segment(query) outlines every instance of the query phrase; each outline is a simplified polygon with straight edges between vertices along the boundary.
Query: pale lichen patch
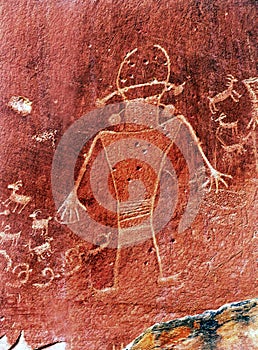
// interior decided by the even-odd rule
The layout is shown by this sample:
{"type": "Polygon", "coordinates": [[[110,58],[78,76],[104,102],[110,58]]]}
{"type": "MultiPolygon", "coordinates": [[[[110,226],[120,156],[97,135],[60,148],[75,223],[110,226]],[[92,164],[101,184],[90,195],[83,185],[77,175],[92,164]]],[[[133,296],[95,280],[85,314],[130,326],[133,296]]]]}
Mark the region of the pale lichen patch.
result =
{"type": "Polygon", "coordinates": [[[22,115],[22,116],[26,116],[31,113],[32,109],[32,103],[28,98],[21,96],[12,96],[9,101],[8,104],[9,108],[10,107],[16,112],[22,115]]]}

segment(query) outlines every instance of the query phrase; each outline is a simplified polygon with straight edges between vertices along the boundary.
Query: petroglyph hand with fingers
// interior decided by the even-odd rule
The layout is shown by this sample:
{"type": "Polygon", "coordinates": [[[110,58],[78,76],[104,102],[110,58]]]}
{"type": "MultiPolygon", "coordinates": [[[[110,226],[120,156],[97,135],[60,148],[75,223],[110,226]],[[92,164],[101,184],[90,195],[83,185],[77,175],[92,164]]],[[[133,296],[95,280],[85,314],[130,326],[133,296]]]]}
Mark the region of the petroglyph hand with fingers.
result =
{"type": "Polygon", "coordinates": [[[59,208],[57,212],[57,214],[55,218],[56,221],[62,224],[71,224],[80,221],[80,213],[79,215],[80,208],[83,208],[82,205],[78,199],[77,192],[77,188],[75,187],[68,196],[63,203],[59,208]]]}
{"type": "Polygon", "coordinates": [[[214,183],[215,185],[215,192],[218,193],[219,187],[219,183],[221,182],[227,189],[228,185],[227,182],[223,179],[225,178],[232,179],[232,175],[222,173],[215,169],[211,164],[205,154],[203,150],[200,142],[194,130],[191,125],[183,115],[176,116],[182,121],[184,125],[186,125],[193,139],[196,143],[199,151],[205,163],[209,170],[210,176],[210,182],[209,193],[212,189],[214,183]]]}

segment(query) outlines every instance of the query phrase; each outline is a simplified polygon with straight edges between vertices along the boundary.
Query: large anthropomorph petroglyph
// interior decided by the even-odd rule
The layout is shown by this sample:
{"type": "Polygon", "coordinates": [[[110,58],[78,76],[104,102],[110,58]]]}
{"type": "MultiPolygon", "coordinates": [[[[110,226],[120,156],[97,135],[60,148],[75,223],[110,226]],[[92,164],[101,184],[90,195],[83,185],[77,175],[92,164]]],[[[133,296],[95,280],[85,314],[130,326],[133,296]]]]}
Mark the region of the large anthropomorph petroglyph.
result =
{"type": "MultiPolygon", "coordinates": [[[[188,161],[194,163],[196,167],[190,170],[191,176],[198,177],[200,193],[207,184],[204,180],[202,165],[207,167],[210,178],[210,192],[215,184],[215,193],[219,191],[219,182],[228,187],[225,178],[231,178],[231,175],[221,173],[211,165],[202,148],[201,143],[191,125],[183,115],[172,105],[165,105],[162,101],[163,95],[171,91],[175,96],[183,92],[185,84],[177,85],[169,82],[171,67],[170,59],[165,49],[158,45],[153,45],[163,57],[167,71],[165,79],[160,81],[155,78],[151,81],[125,87],[120,87],[124,65],[132,65],[133,57],[137,50],[133,50],[126,55],[119,68],[116,81],[117,90],[97,102],[98,107],[105,106],[112,97],[117,96],[122,98],[123,102],[118,112],[110,114],[108,120],[109,124],[107,130],[100,130],[92,140],[89,146],[71,192],[58,209],[58,220],[65,224],[72,224],[80,221],[81,211],[89,211],[87,198],[83,198],[85,191],[82,186],[89,188],[91,180],[94,195],[94,188],[103,187],[101,182],[105,181],[105,166],[110,173],[110,184],[108,190],[113,189],[113,212],[107,210],[104,215],[110,219],[108,225],[117,227],[118,232],[117,241],[117,256],[114,268],[114,289],[117,281],[118,267],[121,247],[141,240],[145,237],[152,237],[160,273],[159,282],[168,282],[178,277],[174,275],[164,277],[162,262],[156,237],[156,231],[154,221],[154,214],[158,201],[163,199],[163,207],[169,207],[169,197],[177,197],[176,179],[168,160],[170,153],[175,145],[182,149],[187,146],[179,145],[184,140],[188,140],[187,149],[184,154],[188,161]],[[132,89],[156,87],[160,90],[153,95],[128,101],[127,94],[132,89]],[[91,165],[93,160],[96,160],[95,170],[99,175],[87,179],[87,171],[91,165]],[[161,182],[166,189],[171,188],[170,192],[162,193],[161,182]],[[102,149],[99,156],[95,156],[98,148],[102,149]],[[161,115],[166,120],[161,122],[161,115]],[[199,156],[199,162],[196,157],[197,152],[199,156]]],[[[213,105],[222,99],[214,98],[213,105]]],[[[229,95],[222,98],[226,99],[229,95]]]]}

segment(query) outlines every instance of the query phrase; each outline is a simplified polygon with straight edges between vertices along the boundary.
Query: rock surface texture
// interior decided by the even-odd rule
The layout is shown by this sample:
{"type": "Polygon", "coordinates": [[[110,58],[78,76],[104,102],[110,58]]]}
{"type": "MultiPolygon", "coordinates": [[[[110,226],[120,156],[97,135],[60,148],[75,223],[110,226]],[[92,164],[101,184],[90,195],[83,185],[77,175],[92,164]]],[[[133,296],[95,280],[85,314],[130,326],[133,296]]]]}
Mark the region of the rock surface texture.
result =
{"type": "Polygon", "coordinates": [[[257,39],[257,1],[251,0],[154,0],[47,0],[12,0],[0,2],[0,97],[1,172],[0,181],[0,350],[19,340],[34,350],[45,345],[68,350],[120,350],[153,324],[160,323],[134,342],[131,349],[203,349],[255,349],[254,338],[246,338],[247,327],[257,338],[256,304],[257,290],[257,174],[258,166],[257,143],[258,104],[257,39]],[[182,319],[187,315],[196,315],[240,300],[244,302],[214,312],[182,319]],[[209,335],[217,344],[205,347],[209,335]],[[238,311],[245,316],[238,323],[238,311]],[[175,340],[186,339],[179,345],[175,340]]]}
{"type": "Polygon", "coordinates": [[[217,310],[207,311],[200,315],[186,317],[165,323],[157,324],[145,331],[145,333],[138,337],[132,344],[127,346],[125,350],[140,350],[163,349],[190,349],[194,350],[205,349],[258,349],[257,336],[257,299],[250,300],[226,305],[217,310]]]}

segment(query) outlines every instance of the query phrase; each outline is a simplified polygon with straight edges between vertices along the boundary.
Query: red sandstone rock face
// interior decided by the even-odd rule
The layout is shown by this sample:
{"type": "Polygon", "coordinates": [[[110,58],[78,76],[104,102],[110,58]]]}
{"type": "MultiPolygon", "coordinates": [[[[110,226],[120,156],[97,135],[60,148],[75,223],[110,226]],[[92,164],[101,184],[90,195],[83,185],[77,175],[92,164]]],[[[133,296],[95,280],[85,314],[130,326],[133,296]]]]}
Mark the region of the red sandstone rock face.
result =
{"type": "MultiPolygon", "coordinates": [[[[136,1],[109,3],[105,1],[88,2],[78,1],[33,1],[7,2],[2,5],[1,34],[1,161],[1,246],[0,250],[1,282],[1,335],[6,334],[13,344],[23,329],[30,346],[37,347],[57,341],[66,341],[68,349],[112,350],[128,343],[147,327],[155,323],[216,308],[225,303],[251,298],[256,295],[255,264],[257,233],[257,182],[255,175],[257,168],[257,58],[255,28],[257,6],[254,1],[206,1],[154,2],[148,0],[140,3],[136,1]],[[117,216],[107,215],[95,205],[87,184],[96,156],[123,136],[108,136],[103,146],[96,136],[103,128],[107,131],[132,131],[134,120],[141,117],[145,122],[150,115],[142,109],[127,108],[125,101],[142,98],[158,111],[158,119],[148,119],[154,136],[142,137],[141,142],[156,143],[164,153],[166,145],[173,144],[168,157],[176,173],[178,202],[172,217],[156,236],[156,246],[152,236],[142,242],[116,249],[117,240],[108,231],[115,232],[117,216]],[[74,173],[77,180],[94,138],[96,146],[77,193],[82,212],[88,206],[102,226],[89,230],[92,239],[87,242],[73,226],[60,223],[51,186],[51,172],[55,151],[69,127],[84,115],[86,123],[73,138],[77,139],[84,133],[94,132],[78,156],[74,173]],[[201,142],[201,148],[212,166],[224,174],[230,174],[232,178],[222,177],[228,184],[228,189],[220,182],[219,190],[206,191],[198,212],[190,226],[179,232],[179,223],[188,203],[191,173],[178,144],[189,145],[184,137],[170,139],[157,128],[180,114],[184,116],[201,142]],[[99,112],[102,107],[107,112],[101,116],[99,112]]],[[[118,177],[108,175],[107,188],[112,198],[125,203],[129,194],[140,197],[144,182],[146,201],[151,198],[156,174],[148,164],[126,158],[117,164],[118,177]],[[113,184],[118,183],[118,198],[113,184]],[[144,171],[144,176],[138,175],[139,167],[144,171]]],[[[71,189],[63,182],[66,177],[62,165],[56,178],[63,186],[63,193],[56,194],[62,204],[62,195],[71,189]]],[[[104,163],[95,174],[101,188],[104,163]]],[[[69,147],[66,162],[77,152],[69,147]]],[[[133,217],[130,228],[140,223],[133,217]]],[[[168,132],[176,131],[173,121],[168,132]]],[[[209,177],[209,168],[202,158],[209,177]]]]}

